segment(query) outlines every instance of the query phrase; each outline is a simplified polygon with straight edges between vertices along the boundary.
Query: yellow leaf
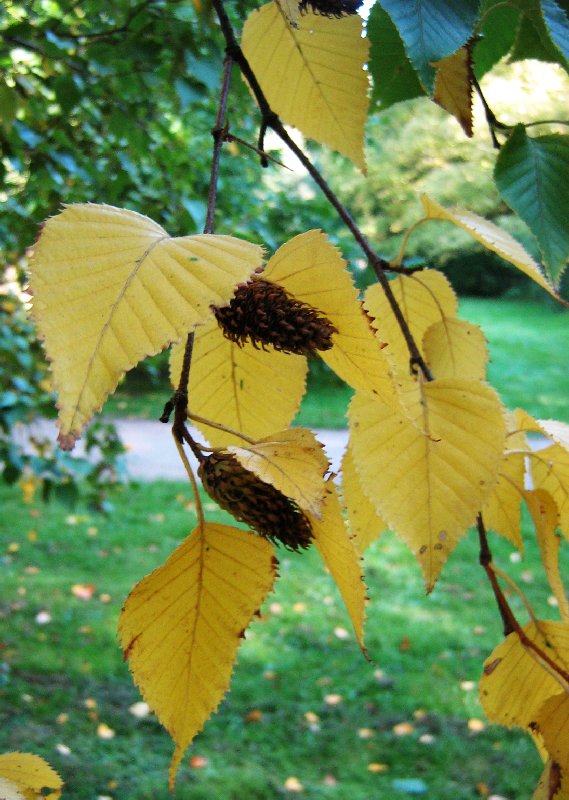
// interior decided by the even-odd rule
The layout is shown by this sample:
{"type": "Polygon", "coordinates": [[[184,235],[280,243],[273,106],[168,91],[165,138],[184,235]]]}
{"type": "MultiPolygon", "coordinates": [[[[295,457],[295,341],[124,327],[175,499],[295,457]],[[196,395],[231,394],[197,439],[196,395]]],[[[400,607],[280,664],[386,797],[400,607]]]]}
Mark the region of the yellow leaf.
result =
{"type": "MultiPolygon", "coordinates": [[[[441,272],[434,270],[425,270],[409,276],[402,275],[390,282],[390,287],[417,346],[421,351],[424,335],[433,324],[455,316],[458,308],[457,298],[449,282],[441,272]]],[[[364,305],[373,319],[373,325],[381,340],[388,342],[385,352],[396,373],[400,399],[412,417],[417,413],[420,402],[420,393],[417,376],[410,374],[410,356],[407,344],[381,285],[375,284],[366,291],[364,305]]]]}
{"type": "Polygon", "coordinates": [[[569,695],[564,692],[548,698],[541,707],[536,717],[535,722],[536,727],[543,737],[546,749],[551,757],[561,768],[563,775],[569,771],[569,695]]]}
{"type": "Polygon", "coordinates": [[[569,604],[559,570],[559,552],[561,541],[555,532],[558,522],[558,509],[551,495],[543,489],[524,492],[524,498],[533,520],[537,539],[540,549],[542,561],[548,581],[554,595],[557,599],[562,618],[565,622],[569,622],[569,604]]]}
{"type": "Polygon", "coordinates": [[[536,432],[541,434],[568,451],[569,451],[569,425],[555,420],[547,420],[535,419],[529,414],[521,409],[516,409],[515,413],[517,425],[520,430],[527,431],[536,432]]]}
{"type": "Polygon", "coordinates": [[[300,13],[298,0],[276,0],[281,9],[282,12],[286,18],[293,27],[298,28],[298,22],[300,13]]]}
{"type": "Polygon", "coordinates": [[[281,285],[295,298],[321,311],[338,330],[332,337],[333,347],[318,354],[343,380],[354,388],[375,394],[394,407],[399,406],[388,361],[372,330],[368,319],[362,310],[352,278],[340,253],[321,231],[313,230],[299,235],[285,243],[271,258],[263,275],[264,279],[281,285]]]}
{"type": "Polygon", "coordinates": [[[530,462],[531,477],[535,488],[543,489],[551,495],[556,504],[559,514],[559,524],[565,536],[569,540],[569,425],[553,420],[537,420],[521,409],[516,409],[515,415],[518,428],[523,431],[533,432],[545,436],[555,443],[551,446],[537,451],[533,453],[530,462]]]}
{"type": "Polygon", "coordinates": [[[52,800],[57,800],[60,796],[63,783],[60,777],[46,761],[38,756],[33,754],[13,752],[0,755],[0,796],[6,800],[40,800],[48,797],[52,800]],[[42,791],[45,787],[54,790],[47,795],[42,791]]]}
{"type": "Polygon", "coordinates": [[[262,252],[260,247],[232,237],[207,235],[172,238],[155,222],[137,213],[104,205],[79,204],[70,206],[46,222],[35,250],[31,268],[30,282],[34,298],[34,313],[52,368],[58,394],[60,441],[63,447],[70,448],[94,413],[116,387],[121,376],[146,356],[157,353],[212,316],[210,306],[224,305],[231,299],[236,284],[246,279],[261,264],[262,252]]]}
{"type": "Polygon", "coordinates": [[[555,289],[536,262],[514,238],[489,221],[466,209],[458,208],[447,209],[423,193],[421,199],[427,218],[448,221],[463,229],[488,249],[515,266],[559,301],[565,303],[559,297],[555,289]]]}
{"type": "Polygon", "coordinates": [[[468,526],[474,523],[477,514],[496,482],[504,448],[505,436],[504,412],[496,393],[484,383],[463,379],[440,379],[421,386],[421,403],[415,411],[416,417],[410,420],[372,398],[356,394],[349,408],[350,436],[356,465],[364,490],[390,528],[406,542],[418,560],[425,578],[427,591],[431,591],[443,565],[468,526]]]}
{"type": "Polygon", "coordinates": [[[366,653],[363,641],[365,615],[366,591],[361,564],[361,560],[354,542],[351,537],[342,513],[340,502],[335,484],[330,478],[327,483],[327,491],[323,506],[322,521],[308,513],[311,522],[315,545],[338,587],[348,611],[356,636],[364,654],[366,653]]]}
{"type": "MultiPolygon", "coordinates": [[[[247,342],[242,348],[225,338],[216,321],[212,319],[196,330],[189,384],[189,406],[192,413],[205,417],[255,439],[268,435],[274,430],[288,426],[297,412],[305,389],[307,366],[305,356],[283,354],[269,346],[258,350],[247,342]]],[[[241,444],[242,439],[206,425],[195,423],[212,445],[241,444]]],[[[170,377],[174,387],[178,386],[185,346],[185,342],[173,346],[170,358],[170,377]]]]}
{"type": "Polygon", "coordinates": [[[356,546],[361,553],[387,529],[387,525],[377,513],[373,503],[365,493],[355,467],[352,448],[348,445],[342,461],[342,495],[356,546]]]}
{"type": "Polygon", "coordinates": [[[439,61],[433,62],[433,66],[437,67],[434,90],[434,101],[456,118],[468,137],[472,137],[473,133],[472,103],[473,81],[472,61],[470,48],[466,45],[453,54],[439,61]]]}
{"type": "Polygon", "coordinates": [[[271,544],[247,531],[225,525],[206,523],[202,530],[198,527],[172,554],[164,564],[137,584],[129,595],[122,611],[119,626],[121,642],[136,683],[140,686],[143,696],[173,738],[176,746],[170,769],[170,784],[173,789],[176,773],[185,749],[217,707],[228,687],[237,650],[244,631],[273,585],[276,565],[271,544]]]}
{"type": "Polygon", "coordinates": [[[330,466],[322,445],[310,430],[303,428],[294,428],[270,435],[253,445],[229,446],[227,450],[232,453],[243,467],[252,472],[263,481],[272,485],[285,495],[290,498],[301,508],[319,517],[325,490],[323,478],[330,466]]]}
{"type": "Polygon", "coordinates": [[[284,123],[295,126],[302,134],[334,149],[351,159],[360,169],[365,170],[364,149],[364,129],[368,106],[368,78],[364,68],[368,55],[368,41],[362,35],[363,20],[357,15],[340,18],[330,18],[316,14],[309,10],[299,17],[297,29],[290,25],[286,15],[278,4],[271,2],[252,12],[243,27],[242,48],[272,109],[278,114],[284,123]]]}
{"type": "Polygon", "coordinates": [[[525,461],[525,455],[521,452],[509,452],[518,450],[523,451],[527,449],[526,436],[520,432],[515,432],[516,421],[508,415],[508,426],[507,445],[509,449],[505,452],[499,472],[498,482],[482,508],[483,519],[487,529],[491,529],[511,542],[519,550],[523,553],[523,542],[521,534],[521,516],[520,512],[521,500],[525,488],[524,481],[526,468],[525,461]]]}
{"type": "Polygon", "coordinates": [[[559,513],[559,525],[566,538],[569,540],[569,451],[556,444],[534,453],[531,458],[531,476],[534,488],[544,490],[549,493],[555,502],[559,513]]]}
{"type": "Polygon", "coordinates": [[[550,759],[546,764],[535,791],[532,796],[532,800],[569,800],[569,779],[564,776],[561,772],[558,765],[550,759]]]}
{"type": "MultiPolygon", "coordinates": [[[[484,711],[490,720],[511,727],[531,728],[543,703],[550,697],[559,693],[561,686],[549,669],[544,669],[536,653],[523,645],[517,633],[511,632],[485,662],[479,686],[480,698],[484,711]]],[[[525,635],[553,660],[566,670],[569,662],[569,627],[565,622],[539,621],[539,629],[533,621],[523,628],[525,635]]]]}
{"type": "Polygon", "coordinates": [[[423,348],[427,362],[436,378],[459,377],[483,380],[486,376],[486,364],[488,360],[487,341],[481,329],[477,326],[457,318],[451,317],[446,317],[428,327],[423,339],[423,348]]]}

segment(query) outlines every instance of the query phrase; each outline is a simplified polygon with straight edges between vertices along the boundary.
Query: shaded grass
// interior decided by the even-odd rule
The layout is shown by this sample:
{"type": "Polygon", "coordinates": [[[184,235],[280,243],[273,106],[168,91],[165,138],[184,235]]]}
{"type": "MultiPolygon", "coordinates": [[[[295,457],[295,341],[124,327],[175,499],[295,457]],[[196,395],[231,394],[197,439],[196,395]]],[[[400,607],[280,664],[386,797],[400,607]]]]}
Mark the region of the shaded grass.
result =
{"type": "MultiPolygon", "coordinates": [[[[490,356],[488,380],[499,391],[507,408],[522,407],[537,418],[554,418],[569,423],[569,371],[567,360],[569,349],[569,311],[551,305],[530,300],[462,298],[460,304],[460,316],[481,326],[489,342],[490,356]]],[[[351,389],[339,381],[328,369],[318,366],[309,374],[308,389],[295,423],[313,428],[341,429],[346,427],[345,415],[352,393],[351,389]]],[[[135,417],[147,419],[158,419],[170,391],[165,380],[163,392],[152,387],[134,372],[105,406],[105,414],[112,417],[135,417]]]]}
{"type": "MultiPolygon", "coordinates": [[[[259,620],[254,623],[242,647],[230,694],[190,750],[180,773],[175,798],[238,800],[290,796],[283,788],[287,778],[295,775],[304,787],[303,798],[395,799],[409,795],[397,789],[396,780],[421,779],[429,797],[446,800],[480,797],[481,785],[509,800],[530,797],[541,767],[532,743],[520,733],[487,727],[477,735],[468,729],[468,719],[483,717],[475,691],[461,688],[462,681],[477,681],[483,660],[501,639],[500,623],[484,576],[477,564],[477,544],[472,534],[459,544],[432,596],[426,598],[417,566],[406,549],[391,536],[381,537],[366,557],[370,598],[367,644],[374,665],[366,662],[357,648],[343,604],[313,549],[301,555],[280,551],[280,579],[259,620]],[[188,766],[188,756],[202,755],[207,763],[201,769],[188,766]],[[398,737],[392,728],[403,721],[411,724],[408,735],[398,737]],[[369,764],[383,765],[380,772],[369,771],[369,764]]],[[[3,511],[0,551],[3,557],[0,750],[32,750],[45,756],[63,774],[69,798],[91,800],[100,795],[127,800],[170,797],[165,786],[172,744],[153,716],[138,720],[127,709],[139,698],[118,648],[115,630],[121,605],[134,582],[163,562],[195,523],[187,485],[159,483],[126,487],[111,518],[66,512],[59,505],[22,507],[17,489],[0,488],[3,511]],[[75,583],[97,585],[92,600],[78,600],[70,591],[75,583]],[[100,721],[114,729],[115,737],[106,741],[96,735],[100,721]],[[36,620],[39,612],[48,612],[52,621],[41,626],[36,620]],[[62,743],[72,750],[65,756],[56,749],[62,743]]],[[[546,603],[547,588],[536,570],[537,553],[530,541],[525,564],[508,564],[510,574],[523,585],[540,616],[553,616],[546,603]]],[[[509,546],[500,541],[493,543],[500,563],[509,562],[509,546]]],[[[208,518],[228,520],[208,504],[208,518]]]]}

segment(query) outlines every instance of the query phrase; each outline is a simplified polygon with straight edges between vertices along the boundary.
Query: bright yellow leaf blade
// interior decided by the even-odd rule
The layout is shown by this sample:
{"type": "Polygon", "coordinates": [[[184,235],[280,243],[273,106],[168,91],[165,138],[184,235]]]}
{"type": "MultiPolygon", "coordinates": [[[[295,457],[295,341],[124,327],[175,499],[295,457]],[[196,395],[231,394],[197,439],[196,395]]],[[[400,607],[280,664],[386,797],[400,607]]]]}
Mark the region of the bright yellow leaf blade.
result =
{"type": "Polygon", "coordinates": [[[512,415],[508,415],[508,423],[507,448],[500,468],[498,481],[482,509],[482,515],[486,528],[494,531],[508,540],[519,550],[523,552],[523,542],[521,532],[521,501],[525,487],[525,475],[526,469],[524,452],[527,448],[526,438],[523,432],[515,432],[516,423],[512,415]]]}
{"type": "Polygon", "coordinates": [[[450,222],[464,230],[488,249],[515,266],[558,300],[566,304],[559,296],[554,287],[538,265],[517,240],[489,221],[466,209],[458,208],[446,209],[435,200],[423,194],[421,199],[426,216],[430,219],[437,219],[450,222]]]}
{"type": "Polygon", "coordinates": [[[447,378],[458,377],[482,380],[486,378],[486,365],[489,357],[486,338],[479,327],[463,320],[453,317],[446,317],[428,327],[423,339],[423,350],[428,364],[436,378],[447,378]]]}
{"type": "Polygon", "coordinates": [[[299,235],[285,243],[271,258],[263,275],[264,279],[281,285],[295,298],[321,311],[338,330],[332,336],[333,348],[319,353],[325,362],[347,383],[354,388],[377,395],[395,408],[399,406],[389,364],[381,345],[376,339],[368,319],[362,310],[353,280],[339,251],[329,243],[325,234],[318,230],[312,230],[299,235]]]}
{"type": "Polygon", "coordinates": [[[352,448],[349,444],[342,460],[342,495],[355,543],[360,554],[389,527],[378,514],[373,503],[364,492],[363,487],[355,466],[352,448]]]}
{"type": "Polygon", "coordinates": [[[56,800],[60,797],[63,781],[54,769],[42,758],[34,754],[14,752],[0,755],[0,796],[9,800],[23,798],[24,800],[47,797],[41,790],[47,788],[53,790],[49,795],[50,800],[56,800]]]}
{"type": "MultiPolygon", "coordinates": [[[[550,697],[559,693],[561,685],[551,673],[551,668],[544,669],[534,651],[530,654],[521,641],[517,633],[513,632],[496,648],[485,662],[479,686],[480,700],[485,713],[490,720],[509,727],[529,728],[536,718],[543,703],[550,697]]],[[[565,622],[539,621],[539,629],[533,621],[522,628],[528,639],[536,644],[540,650],[567,671],[569,664],[569,627],[565,622]]]]}
{"type": "Polygon", "coordinates": [[[290,498],[302,509],[320,517],[320,511],[325,492],[325,484],[323,479],[330,466],[322,445],[310,430],[303,428],[294,428],[273,434],[252,445],[230,446],[226,449],[234,455],[241,465],[263,481],[272,485],[285,495],[290,498]]]}
{"type": "Polygon", "coordinates": [[[562,773],[566,775],[569,770],[569,696],[565,691],[549,698],[543,703],[535,720],[537,729],[542,736],[547,750],[552,759],[561,767],[562,773]]]}
{"type": "Polygon", "coordinates": [[[239,528],[206,522],[202,530],[198,527],[172,554],[164,564],[137,584],[128,596],[120,617],[119,630],[121,643],[135,681],[140,687],[144,697],[174,740],[176,747],[170,770],[170,784],[173,788],[177,770],[185,749],[217,707],[227,690],[238,646],[244,631],[273,585],[276,574],[273,547],[263,539],[239,528]]]}
{"type": "Polygon", "coordinates": [[[456,118],[468,137],[472,137],[473,131],[472,98],[474,74],[473,76],[470,48],[466,46],[461,48],[451,55],[439,61],[433,62],[433,66],[437,68],[434,90],[434,101],[456,118]]]}
{"type": "Polygon", "coordinates": [[[338,587],[348,611],[357,639],[365,655],[366,651],[364,644],[364,631],[366,596],[366,589],[363,576],[360,556],[345,522],[336,486],[331,479],[327,483],[327,489],[323,507],[322,521],[308,513],[313,530],[314,544],[338,587]]]}
{"type": "Polygon", "coordinates": [[[396,413],[375,399],[356,394],[349,408],[350,436],[356,465],[364,490],[390,528],[407,543],[421,566],[428,591],[432,590],[442,567],[460,538],[472,523],[496,483],[505,443],[505,427],[504,410],[495,392],[482,382],[462,379],[441,379],[422,386],[422,402],[413,421],[396,413]]]}
{"type": "MultiPolygon", "coordinates": [[[[433,324],[455,316],[458,308],[458,300],[449,282],[441,272],[434,270],[425,270],[409,276],[402,275],[390,282],[390,287],[413,337],[420,351],[422,347],[424,335],[433,324]]],[[[416,414],[420,403],[420,395],[417,377],[410,374],[410,356],[408,347],[399,325],[383,290],[379,284],[375,284],[366,291],[364,305],[373,319],[373,325],[380,339],[388,343],[385,353],[397,375],[397,384],[401,400],[411,417],[416,414]]]]}
{"type": "Polygon", "coordinates": [[[522,409],[516,409],[515,414],[517,425],[520,430],[535,432],[541,434],[568,451],[569,451],[569,425],[565,423],[555,420],[548,420],[536,419],[522,409]]]}
{"type": "Polygon", "coordinates": [[[244,25],[242,39],[243,51],[253,70],[270,105],[283,121],[298,128],[302,134],[334,149],[351,159],[360,169],[365,170],[364,145],[364,130],[368,106],[368,78],[364,68],[368,55],[369,43],[362,35],[363,20],[357,15],[340,18],[329,18],[306,10],[297,20],[298,28],[291,26],[286,15],[277,3],[271,2],[252,12],[244,25]]]}
{"type": "MultiPolygon", "coordinates": [[[[256,439],[261,438],[289,425],[297,412],[306,387],[307,362],[304,356],[284,354],[269,346],[265,349],[256,349],[247,342],[242,348],[225,337],[214,319],[196,329],[189,385],[189,411],[256,439]]],[[[242,443],[242,439],[204,424],[195,423],[211,444],[217,446],[242,443]]],[[[170,376],[173,387],[178,387],[185,342],[173,346],[170,358],[170,376]]]]}
{"type": "Polygon", "coordinates": [[[555,444],[533,453],[530,461],[532,481],[535,489],[542,489],[549,493],[555,502],[559,513],[559,525],[564,535],[569,541],[569,452],[559,445],[555,444]]]}
{"type": "Polygon", "coordinates": [[[558,510],[554,500],[549,493],[542,489],[525,492],[524,498],[533,520],[537,539],[540,548],[541,558],[550,587],[558,603],[561,616],[565,622],[569,622],[569,603],[559,569],[559,553],[561,540],[556,534],[556,529],[558,522],[558,510]]]}
{"type": "Polygon", "coordinates": [[[30,282],[34,298],[34,314],[51,365],[58,395],[60,438],[63,447],[70,448],[92,416],[116,387],[121,376],[146,356],[157,353],[211,316],[211,306],[227,305],[233,294],[235,285],[245,280],[261,263],[262,251],[259,246],[227,236],[202,235],[172,238],[155,222],[137,213],[104,205],[77,204],[67,207],[63,212],[47,221],[35,248],[31,267],[30,282]]]}

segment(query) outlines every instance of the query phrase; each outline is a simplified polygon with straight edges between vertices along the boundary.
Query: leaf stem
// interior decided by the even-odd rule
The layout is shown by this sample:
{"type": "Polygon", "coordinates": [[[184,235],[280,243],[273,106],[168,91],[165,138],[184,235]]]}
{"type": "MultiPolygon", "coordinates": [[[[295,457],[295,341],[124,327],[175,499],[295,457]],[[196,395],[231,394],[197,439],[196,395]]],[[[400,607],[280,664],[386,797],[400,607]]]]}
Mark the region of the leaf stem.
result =
{"type": "Polygon", "coordinates": [[[492,560],[492,554],[489,546],[485,527],[482,516],[478,513],[477,523],[480,545],[480,563],[484,568],[491,584],[504,625],[504,635],[507,636],[515,631],[522,645],[539,661],[548,672],[552,671],[557,680],[561,679],[565,684],[569,686],[569,672],[558,664],[533,641],[527,635],[517,620],[498,582],[497,574],[501,574],[494,566],[492,560]]]}
{"type": "Polygon", "coordinates": [[[376,253],[347,209],[309,158],[290,136],[279,117],[271,107],[261,87],[255,74],[236,39],[235,33],[224,6],[223,0],[212,0],[212,4],[217,14],[226,43],[226,51],[239,66],[255,97],[261,113],[261,136],[258,144],[261,150],[265,131],[270,127],[295,155],[306,169],[351,233],[371,265],[392,309],[407,344],[412,368],[418,366],[427,380],[433,380],[433,375],[424,361],[390,286],[386,274],[391,268],[390,263],[382,258],[376,253]]]}
{"type": "Polygon", "coordinates": [[[489,129],[493,145],[495,149],[500,149],[501,145],[496,135],[496,130],[506,131],[511,129],[511,127],[504,124],[499,121],[490,107],[483,93],[480,85],[473,73],[472,78],[474,87],[482,103],[489,129]]]}
{"type": "Polygon", "coordinates": [[[193,421],[200,423],[219,430],[238,437],[250,444],[257,444],[256,440],[238,431],[216,422],[198,415],[189,413],[188,418],[193,421]]]}
{"type": "Polygon", "coordinates": [[[172,433],[181,459],[192,486],[196,507],[196,511],[198,519],[198,523],[200,530],[203,530],[205,523],[205,519],[197,482],[194,473],[183,446],[176,436],[173,429],[172,433]]]}

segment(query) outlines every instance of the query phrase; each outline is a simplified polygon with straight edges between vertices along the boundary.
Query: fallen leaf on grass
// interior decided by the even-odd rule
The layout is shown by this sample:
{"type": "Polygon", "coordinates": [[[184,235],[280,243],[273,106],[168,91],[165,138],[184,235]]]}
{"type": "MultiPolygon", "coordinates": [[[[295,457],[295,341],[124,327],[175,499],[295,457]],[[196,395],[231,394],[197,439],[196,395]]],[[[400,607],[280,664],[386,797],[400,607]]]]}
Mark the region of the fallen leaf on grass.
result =
{"type": "Polygon", "coordinates": [[[301,793],[304,791],[304,787],[297,777],[291,775],[284,783],[284,789],[289,792],[296,793],[301,793]]]}
{"type": "Polygon", "coordinates": [[[128,710],[131,714],[137,718],[141,719],[147,717],[150,713],[150,708],[148,704],[143,701],[139,701],[130,706],[128,710]]]}
{"type": "Polygon", "coordinates": [[[111,728],[105,723],[100,723],[97,727],[97,736],[102,739],[109,740],[115,737],[115,731],[111,728]]]}
{"type": "Polygon", "coordinates": [[[92,599],[96,588],[95,584],[74,584],[71,588],[72,594],[77,598],[86,601],[92,599]]]}
{"type": "Polygon", "coordinates": [[[392,732],[398,737],[412,735],[415,730],[413,723],[407,722],[401,722],[392,727],[392,732]]]}

